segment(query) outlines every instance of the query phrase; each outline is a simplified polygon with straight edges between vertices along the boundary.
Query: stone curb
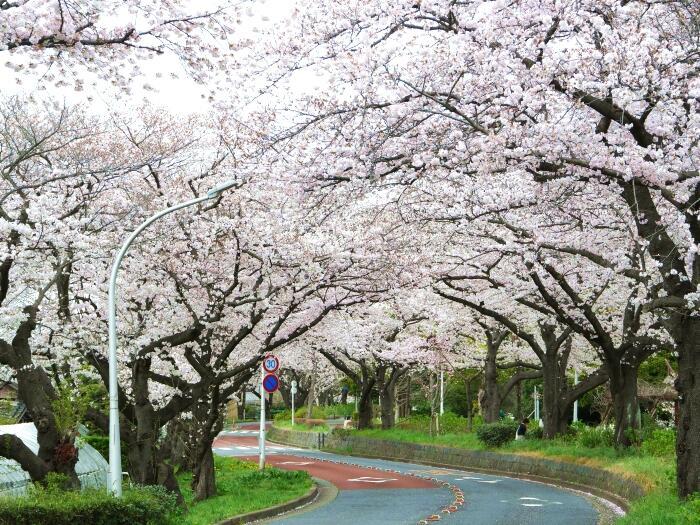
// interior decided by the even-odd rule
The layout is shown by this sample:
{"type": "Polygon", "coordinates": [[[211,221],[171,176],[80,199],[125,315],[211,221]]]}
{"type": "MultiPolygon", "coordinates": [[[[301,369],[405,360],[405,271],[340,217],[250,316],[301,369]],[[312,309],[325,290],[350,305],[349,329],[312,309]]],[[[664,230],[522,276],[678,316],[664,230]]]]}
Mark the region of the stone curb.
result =
{"type": "MultiPolygon", "coordinates": [[[[590,493],[613,503],[628,511],[630,502],[644,495],[646,491],[638,484],[633,481],[606,470],[548,458],[536,458],[530,456],[444,447],[373,439],[359,436],[342,436],[326,435],[322,439],[316,436],[302,440],[308,443],[322,443],[322,447],[312,447],[360,457],[377,458],[435,466],[495,474],[545,483],[590,493]]],[[[298,433],[285,429],[275,429],[273,439],[283,443],[288,440],[293,442],[302,441],[292,434],[298,433]]],[[[305,446],[300,442],[295,442],[296,446],[305,446]]]]}
{"type": "Polygon", "coordinates": [[[217,523],[214,525],[237,525],[244,524],[259,520],[276,516],[284,513],[312,502],[317,498],[319,491],[318,487],[315,482],[310,490],[304,495],[293,500],[270,507],[231,517],[217,523]]]}

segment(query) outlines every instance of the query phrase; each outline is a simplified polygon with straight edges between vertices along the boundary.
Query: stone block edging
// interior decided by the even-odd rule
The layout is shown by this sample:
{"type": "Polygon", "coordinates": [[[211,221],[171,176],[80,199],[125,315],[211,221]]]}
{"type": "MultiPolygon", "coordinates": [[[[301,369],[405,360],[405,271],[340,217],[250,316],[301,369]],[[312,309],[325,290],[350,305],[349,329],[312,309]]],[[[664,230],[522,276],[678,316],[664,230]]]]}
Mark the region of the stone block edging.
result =
{"type": "Polygon", "coordinates": [[[331,450],[352,455],[416,463],[448,468],[466,469],[478,472],[498,474],[541,482],[584,491],[613,502],[628,511],[630,502],[645,495],[645,490],[636,482],[607,470],[554,459],[496,452],[473,450],[367,438],[360,436],[300,432],[272,427],[269,434],[271,440],[300,447],[331,450]],[[313,434],[304,437],[297,434],[313,434]]]}
{"type": "Polygon", "coordinates": [[[307,493],[300,497],[293,500],[270,507],[231,517],[217,523],[214,525],[239,525],[279,515],[312,502],[317,498],[319,491],[318,487],[315,482],[307,493]]]}

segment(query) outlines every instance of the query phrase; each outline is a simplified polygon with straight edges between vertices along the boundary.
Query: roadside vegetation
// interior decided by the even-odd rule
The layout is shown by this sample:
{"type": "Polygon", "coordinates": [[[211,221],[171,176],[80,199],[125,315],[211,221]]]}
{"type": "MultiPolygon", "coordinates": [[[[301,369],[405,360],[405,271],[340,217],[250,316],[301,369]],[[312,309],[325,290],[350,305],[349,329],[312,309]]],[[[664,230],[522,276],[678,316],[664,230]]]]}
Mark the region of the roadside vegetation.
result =
{"type": "Polygon", "coordinates": [[[440,432],[430,434],[430,416],[420,415],[400,420],[394,428],[386,429],[376,428],[352,431],[356,434],[371,438],[477,450],[486,450],[554,459],[604,469],[625,476],[644,487],[648,495],[633,503],[627,516],[617,521],[624,525],[688,524],[700,524],[700,498],[695,497],[681,504],[675,493],[675,433],[673,429],[662,428],[649,422],[642,430],[637,446],[617,449],[614,444],[614,427],[606,425],[594,427],[579,423],[570,425],[566,433],[554,439],[542,439],[540,428],[530,429],[527,439],[518,441],[512,439],[516,426],[515,421],[507,418],[495,424],[484,424],[479,417],[474,418],[472,432],[467,431],[467,419],[447,411],[440,419],[440,432]],[[502,446],[496,446],[478,437],[484,434],[478,430],[496,426],[504,427],[510,437],[502,446]]]}
{"type": "Polygon", "coordinates": [[[195,503],[192,488],[192,473],[183,471],[176,477],[185,501],[185,507],[180,506],[174,493],[160,486],[142,486],[126,487],[122,498],[114,498],[103,489],[70,490],[61,475],[51,475],[45,484],[34,484],[25,496],[0,498],[0,525],[73,525],[77,524],[108,525],[211,525],[233,516],[263,509],[301,497],[312,487],[312,480],[305,471],[288,471],[272,468],[259,471],[256,464],[231,458],[215,457],[215,466],[217,477],[217,495],[195,503]]]}
{"type": "Polygon", "coordinates": [[[178,475],[178,481],[189,512],[178,517],[177,525],[210,525],[230,517],[270,507],[302,496],[312,487],[312,480],[306,471],[285,471],[270,466],[261,472],[255,463],[241,461],[233,458],[215,457],[215,463],[217,486],[217,495],[199,502],[193,502],[194,495],[191,489],[192,474],[187,472],[178,475]]]}

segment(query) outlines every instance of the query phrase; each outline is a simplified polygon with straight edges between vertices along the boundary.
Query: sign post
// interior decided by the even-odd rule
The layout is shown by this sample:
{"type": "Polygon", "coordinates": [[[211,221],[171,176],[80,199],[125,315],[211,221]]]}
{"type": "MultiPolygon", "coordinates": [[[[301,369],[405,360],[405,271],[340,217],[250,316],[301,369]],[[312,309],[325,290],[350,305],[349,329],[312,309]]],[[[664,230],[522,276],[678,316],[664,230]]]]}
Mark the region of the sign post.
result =
{"type": "Polygon", "coordinates": [[[264,380],[265,374],[264,365],[261,371],[260,394],[260,401],[261,405],[260,412],[259,441],[259,469],[263,470],[265,466],[265,399],[264,380]]]}
{"type": "Polygon", "coordinates": [[[275,356],[270,354],[265,356],[262,362],[261,374],[260,393],[261,408],[260,415],[259,440],[259,469],[263,470],[265,466],[265,401],[266,393],[274,393],[279,387],[279,380],[275,373],[279,368],[279,359],[275,356]]]}
{"type": "MultiPolygon", "coordinates": [[[[577,422],[578,420],[578,399],[574,401],[573,412],[573,422],[577,422]]],[[[574,368],[574,384],[577,385],[579,381],[578,380],[578,375],[577,370],[578,369],[574,368]]]]}
{"type": "Polygon", "coordinates": [[[292,410],[291,417],[291,421],[292,427],[294,426],[295,422],[295,395],[297,391],[297,381],[293,380],[291,384],[291,412],[292,410]]]}
{"type": "Polygon", "coordinates": [[[440,408],[439,412],[441,416],[444,415],[444,374],[443,370],[440,370],[440,408]]]}

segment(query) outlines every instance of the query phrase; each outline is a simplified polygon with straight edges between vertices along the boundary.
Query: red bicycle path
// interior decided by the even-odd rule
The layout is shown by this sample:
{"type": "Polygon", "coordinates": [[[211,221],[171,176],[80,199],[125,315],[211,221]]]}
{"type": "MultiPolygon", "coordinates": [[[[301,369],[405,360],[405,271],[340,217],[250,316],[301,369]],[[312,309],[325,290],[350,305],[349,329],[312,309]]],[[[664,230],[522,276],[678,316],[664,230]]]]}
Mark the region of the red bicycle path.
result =
{"type": "MultiPolygon", "coordinates": [[[[311,476],[328,481],[342,490],[394,489],[437,489],[438,485],[428,480],[417,477],[352,465],[346,463],[329,461],[291,453],[287,454],[274,453],[266,456],[266,463],[282,469],[291,470],[306,470],[311,476]]],[[[215,440],[214,447],[228,447],[257,445],[257,437],[227,435],[219,437],[215,440]]],[[[258,462],[258,455],[243,455],[236,458],[253,462],[258,462]]]]}

